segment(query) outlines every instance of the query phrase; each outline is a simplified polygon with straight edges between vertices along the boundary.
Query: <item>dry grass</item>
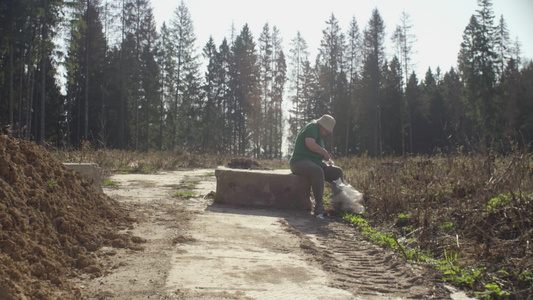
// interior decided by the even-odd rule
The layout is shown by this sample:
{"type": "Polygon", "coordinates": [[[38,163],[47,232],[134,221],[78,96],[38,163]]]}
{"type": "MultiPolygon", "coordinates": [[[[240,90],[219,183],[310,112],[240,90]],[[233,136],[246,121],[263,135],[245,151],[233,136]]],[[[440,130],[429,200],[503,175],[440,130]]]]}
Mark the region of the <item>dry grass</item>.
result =
{"type": "Polygon", "coordinates": [[[447,156],[374,159],[363,157],[337,160],[344,170],[349,182],[365,194],[366,218],[372,225],[403,240],[406,248],[416,249],[418,253],[428,253],[439,260],[448,260],[450,252],[457,256],[457,264],[478,271],[468,287],[480,291],[486,290],[486,285],[494,284],[518,298],[533,294],[533,236],[533,162],[530,153],[516,150],[513,154],[502,156],[497,155],[447,156]]]}
{"type": "MultiPolygon", "coordinates": [[[[141,173],[152,173],[160,171],[195,168],[215,168],[218,166],[226,166],[230,161],[239,156],[227,155],[212,155],[191,153],[184,150],[178,149],[171,151],[153,151],[145,152],[107,149],[94,149],[87,145],[80,150],[63,151],[58,149],[50,149],[50,152],[60,161],[65,162],[96,163],[103,169],[108,172],[141,173]]],[[[280,160],[257,160],[261,167],[269,169],[284,168],[288,168],[288,162],[280,160]]]]}
{"type": "Polygon", "coordinates": [[[120,150],[99,150],[83,149],[76,151],[62,151],[56,150],[51,152],[62,162],[98,163],[100,167],[108,171],[115,172],[151,173],[166,170],[173,170],[183,168],[207,168],[215,166],[219,163],[223,163],[223,160],[213,157],[202,155],[192,154],[186,151],[181,150],[169,151],[160,151],[140,152],[120,150]]]}

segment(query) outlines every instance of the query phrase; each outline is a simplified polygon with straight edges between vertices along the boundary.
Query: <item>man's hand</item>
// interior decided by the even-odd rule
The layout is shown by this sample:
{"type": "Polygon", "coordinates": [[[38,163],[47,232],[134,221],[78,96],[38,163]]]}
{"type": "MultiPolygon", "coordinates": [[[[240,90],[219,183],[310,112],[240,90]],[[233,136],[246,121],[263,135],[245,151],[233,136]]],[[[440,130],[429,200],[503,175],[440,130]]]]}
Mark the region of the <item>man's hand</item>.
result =
{"type": "Polygon", "coordinates": [[[322,155],[325,162],[331,160],[331,157],[327,150],[321,147],[317,144],[315,139],[311,137],[306,137],[305,140],[306,146],[312,151],[322,155]]]}
{"type": "Polygon", "coordinates": [[[324,161],[328,162],[332,161],[331,158],[330,154],[324,149],[325,153],[325,155],[323,155],[324,159],[324,161]]]}

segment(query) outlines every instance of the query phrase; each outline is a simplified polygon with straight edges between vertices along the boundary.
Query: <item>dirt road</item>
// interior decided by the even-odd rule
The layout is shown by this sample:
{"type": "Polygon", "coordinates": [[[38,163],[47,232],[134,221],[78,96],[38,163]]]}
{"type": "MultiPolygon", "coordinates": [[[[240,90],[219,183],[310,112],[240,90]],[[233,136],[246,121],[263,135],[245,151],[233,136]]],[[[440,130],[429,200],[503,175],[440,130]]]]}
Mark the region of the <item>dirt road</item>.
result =
{"type": "Polygon", "coordinates": [[[215,204],[206,195],[217,189],[213,170],[194,170],[161,173],[154,175],[114,175],[110,179],[119,183],[117,187],[104,188],[104,192],[121,202],[138,221],[126,231],[145,240],[142,250],[103,248],[97,253],[105,276],[94,278],[81,278],[76,282],[82,293],[90,299],[353,299],[463,299],[463,294],[452,292],[441,283],[433,279],[431,273],[421,267],[405,263],[394,254],[365,241],[357,231],[334,219],[322,221],[312,217],[308,212],[258,208],[235,207],[215,204]],[[172,195],[185,187],[191,188],[196,196],[186,199],[172,195]]]}

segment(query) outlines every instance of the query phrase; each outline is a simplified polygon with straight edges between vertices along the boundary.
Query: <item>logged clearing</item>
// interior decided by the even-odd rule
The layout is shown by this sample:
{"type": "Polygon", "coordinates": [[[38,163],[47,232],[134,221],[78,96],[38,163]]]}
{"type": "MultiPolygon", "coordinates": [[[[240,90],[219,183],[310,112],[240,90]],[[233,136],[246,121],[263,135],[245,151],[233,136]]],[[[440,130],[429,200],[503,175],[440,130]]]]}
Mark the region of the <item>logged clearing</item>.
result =
{"type": "Polygon", "coordinates": [[[54,160],[44,149],[33,144],[0,136],[0,266],[0,299],[408,299],[444,299],[465,297],[454,293],[433,276],[432,270],[406,263],[395,254],[369,243],[354,229],[336,219],[319,220],[312,217],[309,212],[233,206],[214,204],[210,196],[217,187],[213,169],[172,171],[150,175],[134,174],[110,176],[118,185],[104,188],[105,195],[97,194],[86,181],[54,160]]]}

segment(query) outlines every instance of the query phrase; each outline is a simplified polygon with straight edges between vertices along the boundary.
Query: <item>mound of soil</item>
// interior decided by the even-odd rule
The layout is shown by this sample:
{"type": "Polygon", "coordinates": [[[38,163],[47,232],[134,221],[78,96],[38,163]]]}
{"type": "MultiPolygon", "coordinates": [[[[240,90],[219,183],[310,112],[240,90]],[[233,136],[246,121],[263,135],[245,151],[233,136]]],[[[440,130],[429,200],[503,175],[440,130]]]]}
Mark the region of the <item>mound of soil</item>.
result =
{"type": "Polygon", "coordinates": [[[118,229],[125,229],[133,222],[121,209],[118,203],[107,196],[97,192],[80,175],[65,167],[51,156],[44,148],[29,142],[10,138],[5,135],[0,136],[0,299],[42,299],[65,298],[78,299],[81,295],[69,283],[68,279],[83,273],[88,273],[96,277],[102,275],[103,270],[97,259],[95,251],[104,246],[128,248],[136,248],[130,235],[118,233],[118,229]]]}

